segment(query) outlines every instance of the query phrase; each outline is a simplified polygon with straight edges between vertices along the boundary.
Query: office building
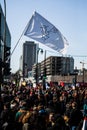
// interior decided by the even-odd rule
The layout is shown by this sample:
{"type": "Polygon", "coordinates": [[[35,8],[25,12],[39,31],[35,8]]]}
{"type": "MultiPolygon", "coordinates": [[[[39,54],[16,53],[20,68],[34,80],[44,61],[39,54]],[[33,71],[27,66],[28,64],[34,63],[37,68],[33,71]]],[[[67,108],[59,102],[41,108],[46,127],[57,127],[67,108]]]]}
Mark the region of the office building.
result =
{"type": "Polygon", "coordinates": [[[41,74],[44,74],[44,70],[46,74],[44,75],[65,75],[72,74],[74,71],[74,59],[71,57],[64,57],[58,56],[60,57],[55,56],[51,56],[49,57],[45,60],[41,62],[41,74]]]}
{"type": "MultiPolygon", "coordinates": [[[[4,71],[3,70],[4,74],[3,72],[4,76],[10,75],[10,60],[11,56],[10,58],[11,50],[11,35],[7,24],[6,17],[6,15],[5,17],[1,6],[0,4],[0,64],[1,62],[0,66],[0,70],[2,70],[3,67],[4,71]]],[[[2,73],[1,71],[0,73],[2,73]]]]}
{"type": "Polygon", "coordinates": [[[3,11],[0,4],[0,57],[2,59],[3,45],[4,45],[4,40],[6,40],[6,43],[5,43],[7,47],[9,47],[10,48],[11,47],[11,34],[10,34],[9,28],[8,28],[7,22],[5,23],[5,17],[4,17],[3,11]],[[4,39],[4,35],[5,35],[5,39],[4,39]],[[6,34],[3,33],[6,33],[6,34]],[[5,31],[7,31],[5,32],[5,31]]]}
{"type": "MultiPolygon", "coordinates": [[[[51,56],[47,58],[41,62],[39,66],[41,66],[38,68],[41,68],[37,71],[39,71],[38,74],[39,72],[39,76],[48,76],[52,75],[50,76],[61,75],[70,75],[74,73],[74,61],[73,57],[64,57],[58,56],[60,57],[55,56],[51,56]]],[[[35,76],[35,68],[36,68],[34,64],[33,68],[33,72],[35,76]]]]}
{"type": "Polygon", "coordinates": [[[29,71],[32,71],[32,65],[34,65],[36,63],[37,59],[36,60],[37,55],[37,51],[38,45],[31,41],[26,41],[23,45],[23,67],[22,65],[23,72],[23,76],[26,77],[28,76],[29,71]]]}

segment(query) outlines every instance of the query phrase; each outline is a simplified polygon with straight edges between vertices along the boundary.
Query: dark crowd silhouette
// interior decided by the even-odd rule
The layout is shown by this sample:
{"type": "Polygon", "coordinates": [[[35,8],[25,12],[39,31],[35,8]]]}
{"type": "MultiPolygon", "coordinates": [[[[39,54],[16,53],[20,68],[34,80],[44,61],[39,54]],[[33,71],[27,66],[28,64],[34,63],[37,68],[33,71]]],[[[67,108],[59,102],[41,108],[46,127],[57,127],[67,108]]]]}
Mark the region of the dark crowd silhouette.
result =
{"type": "Polygon", "coordinates": [[[11,83],[7,85],[3,85],[1,88],[0,107],[0,130],[87,130],[86,126],[87,114],[87,89],[84,87],[79,87],[77,86],[74,88],[70,86],[69,85],[67,91],[65,86],[56,85],[50,86],[48,88],[44,89],[42,84],[37,84],[36,87],[32,87],[27,84],[25,86],[21,85],[22,86],[17,86],[14,84],[11,83]],[[83,128],[83,125],[85,119],[85,128],[83,128]]]}

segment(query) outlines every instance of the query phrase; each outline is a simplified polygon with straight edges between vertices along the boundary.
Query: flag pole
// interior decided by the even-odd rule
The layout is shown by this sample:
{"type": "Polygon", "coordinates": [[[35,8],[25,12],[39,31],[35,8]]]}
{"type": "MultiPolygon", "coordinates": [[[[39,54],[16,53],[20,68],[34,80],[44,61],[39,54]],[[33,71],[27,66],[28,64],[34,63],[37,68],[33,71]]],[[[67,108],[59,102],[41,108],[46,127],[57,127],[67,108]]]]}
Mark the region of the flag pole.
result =
{"type": "Polygon", "coordinates": [[[12,56],[12,55],[14,52],[17,46],[23,35],[29,23],[25,26],[25,27],[18,40],[12,51],[10,56],[12,56]]]}

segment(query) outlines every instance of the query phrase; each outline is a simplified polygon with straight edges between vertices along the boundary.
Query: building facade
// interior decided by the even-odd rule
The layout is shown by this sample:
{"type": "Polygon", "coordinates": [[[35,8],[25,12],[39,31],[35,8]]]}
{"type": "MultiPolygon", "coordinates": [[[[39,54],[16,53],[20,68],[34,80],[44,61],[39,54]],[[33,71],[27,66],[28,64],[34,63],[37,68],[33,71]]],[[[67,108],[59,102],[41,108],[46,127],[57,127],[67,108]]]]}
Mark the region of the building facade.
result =
{"type": "MultiPolygon", "coordinates": [[[[3,67],[4,68],[3,75],[5,76],[10,75],[10,64],[11,58],[10,60],[11,56],[10,58],[11,50],[11,36],[6,20],[6,15],[5,17],[1,6],[0,4],[0,65],[1,69],[0,69],[1,71],[3,67]]],[[[3,71],[0,72],[1,74],[2,72],[3,71]]]]}
{"type": "Polygon", "coordinates": [[[60,57],[55,56],[51,56],[47,58],[40,63],[37,64],[39,65],[34,64],[32,68],[33,75],[35,80],[37,80],[37,76],[39,81],[39,79],[41,79],[46,78],[47,76],[47,78],[51,76],[51,77],[56,76],[65,76],[70,75],[74,73],[74,59],[71,57],[62,57],[58,56],[60,57]],[[36,72],[36,68],[38,68],[37,70],[36,72]]]}
{"type": "Polygon", "coordinates": [[[44,70],[46,74],[47,75],[65,75],[72,74],[74,71],[74,59],[71,57],[62,57],[58,56],[60,57],[55,56],[51,56],[49,57],[45,60],[41,62],[41,74],[44,74],[44,70]]]}
{"type": "Polygon", "coordinates": [[[4,33],[5,33],[5,31],[6,31],[6,34],[5,35],[7,36],[5,37],[6,38],[6,43],[5,43],[7,47],[11,48],[11,34],[10,34],[9,28],[8,28],[7,22],[5,23],[5,17],[3,13],[3,11],[0,4],[0,57],[2,59],[3,56],[2,55],[3,54],[3,45],[4,45],[4,33]],[[5,30],[6,29],[6,30],[5,30]]]}
{"type": "Polygon", "coordinates": [[[37,60],[36,56],[37,58],[37,44],[33,43],[35,42],[30,41],[26,41],[23,45],[23,62],[22,66],[23,64],[22,68],[23,72],[23,76],[26,77],[28,76],[29,71],[32,71],[32,64],[33,66],[36,62],[37,60]]]}

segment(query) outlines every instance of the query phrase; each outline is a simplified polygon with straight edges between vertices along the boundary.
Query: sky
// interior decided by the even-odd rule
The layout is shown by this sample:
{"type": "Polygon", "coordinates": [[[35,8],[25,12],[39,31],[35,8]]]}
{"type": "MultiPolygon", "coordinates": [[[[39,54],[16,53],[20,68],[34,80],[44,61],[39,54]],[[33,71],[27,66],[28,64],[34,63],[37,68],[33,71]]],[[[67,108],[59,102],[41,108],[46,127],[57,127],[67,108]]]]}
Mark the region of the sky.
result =
{"type": "MultiPolygon", "coordinates": [[[[18,41],[18,44],[16,48],[11,56],[11,66],[12,72],[16,72],[19,68],[19,61],[20,57],[22,54],[22,46],[25,41],[33,41],[33,40],[23,35],[22,34],[34,11],[36,11],[44,17],[49,21],[57,28],[59,29],[61,33],[65,36],[69,43],[66,56],[73,56],[74,60],[75,60],[75,64],[74,66],[81,69],[83,64],[79,63],[81,62],[84,63],[84,68],[87,68],[87,0],[6,0],[6,19],[11,35],[11,53],[18,41]]],[[[39,44],[40,48],[48,50],[47,51],[47,56],[52,55],[58,55],[58,53],[57,53],[51,49],[41,44],[39,44]]],[[[0,3],[4,13],[4,0],[0,0],[0,3]]],[[[39,55],[39,61],[43,60],[44,58],[44,56],[40,54],[39,55]]]]}

